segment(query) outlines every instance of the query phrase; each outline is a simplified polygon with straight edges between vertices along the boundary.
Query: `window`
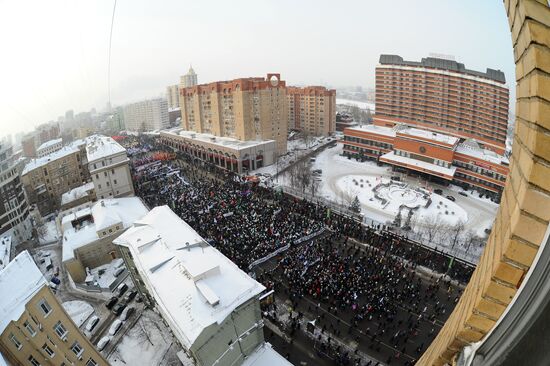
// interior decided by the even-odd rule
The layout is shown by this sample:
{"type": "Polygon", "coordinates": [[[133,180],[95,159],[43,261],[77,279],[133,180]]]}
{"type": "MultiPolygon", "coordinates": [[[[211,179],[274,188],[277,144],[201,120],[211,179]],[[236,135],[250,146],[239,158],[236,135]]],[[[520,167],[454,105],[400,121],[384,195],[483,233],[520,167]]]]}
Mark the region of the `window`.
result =
{"type": "Polygon", "coordinates": [[[75,341],[71,347],[71,349],[75,354],[75,355],[79,356],[83,353],[83,349],[77,341],[75,341]]]}
{"type": "Polygon", "coordinates": [[[117,180],[115,179],[114,178],[113,182],[116,186],[117,183],[117,180]]]}
{"type": "Polygon", "coordinates": [[[28,359],[28,361],[29,361],[31,365],[35,366],[39,366],[41,365],[31,354],[28,359]]]}
{"type": "Polygon", "coordinates": [[[96,366],[98,365],[96,361],[92,358],[89,358],[87,362],[86,361],[86,366],[96,366]]]}
{"type": "Polygon", "coordinates": [[[66,336],[67,332],[66,328],[64,327],[60,321],[58,321],[54,327],[55,328],[53,328],[58,336],[62,339],[66,336]]]}
{"type": "Polygon", "coordinates": [[[19,351],[22,347],[22,345],[18,340],[13,333],[11,333],[9,338],[19,351]]]}
{"type": "Polygon", "coordinates": [[[53,358],[55,355],[54,351],[45,343],[42,347],[42,348],[50,358],[53,358]]]}
{"type": "Polygon", "coordinates": [[[104,177],[107,177],[107,172],[105,171],[104,173],[104,177]]]}
{"type": "Polygon", "coordinates": [[[36,332],[32,326],[29,322],[30,321],[25,321],[24,325],[25,327],[28,331],[33,338],[36,334],[36,332]]]}
{"type": "Polygon", "coordinates": [[[113,168],[111,171],[112,174],[115,174],[115,172],[113,168]]]}
{"type": "Polygon", "coordinates": [[[99,174],[96,174],[96,179],[99,179],[99,174]]]}
{"type": "Polygon", "coordinates": [[[44,317],[48,316],[52,311],[52,309],[45,299],[41,299],[38,303],[38,307],[40,308],[43,313],[44,317]]]}
{"type": "Polygon", "coordinates": [[[101,184],[98,184],[98,189],[101,189],[101,184]]]}

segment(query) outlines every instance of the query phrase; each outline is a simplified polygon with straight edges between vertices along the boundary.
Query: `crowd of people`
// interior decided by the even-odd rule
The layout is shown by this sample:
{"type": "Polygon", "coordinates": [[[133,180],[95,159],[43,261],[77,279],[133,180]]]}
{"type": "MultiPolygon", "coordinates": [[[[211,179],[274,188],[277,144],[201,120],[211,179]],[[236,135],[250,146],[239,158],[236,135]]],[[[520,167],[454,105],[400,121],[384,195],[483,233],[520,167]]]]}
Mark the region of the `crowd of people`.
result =
{"type": "MultiPolygon", "coordinates": [[[[379,227],[368,227],[351,217],[343,216],[324,207],[241,179],[235,175],[179,152],[175,161],[155,161],[153,153],[166,150],[164,146],[150,140],[142,144],[131,139],[135,191],[151,207],[167,204],[202,236],[245,271],[249,270],[250,264],[289,244],[289,249],[277,256],[278,266],[276,270],[259,276],[259,280],[269,286],[279,282],[284,285],[293,301],[308,298],[323,304],[332,314],[348,314],[352,332],[371,337],[374,348],[382,340],[393,345],[400,350],[395,356],[411,351],[406,349],[408,339],[418,334],[420,322],[435,322],[439,319],[444,320],[460,296],[449,283],[451,278],[465,283],[473,272],[471,266],[456,262],[451,265],[448,258],[391,233],[379,227]],[[419,265],[429,268],[444,275],[433,276],[430,281],[422,281],[414,270],[419,265]],[[300,239],[325,228],[324,233],[299,245],[293,245],[300,239]],[[413,314],[406,320],[397,316],[400,308],[413,314]],[[373,330],[366,325],[375,317],[379,327],[373,330]],[[366,334],[360,330],[366,327],[366,334]]],[[[423,344],[416,351],[421,352],[423,344]]]]}

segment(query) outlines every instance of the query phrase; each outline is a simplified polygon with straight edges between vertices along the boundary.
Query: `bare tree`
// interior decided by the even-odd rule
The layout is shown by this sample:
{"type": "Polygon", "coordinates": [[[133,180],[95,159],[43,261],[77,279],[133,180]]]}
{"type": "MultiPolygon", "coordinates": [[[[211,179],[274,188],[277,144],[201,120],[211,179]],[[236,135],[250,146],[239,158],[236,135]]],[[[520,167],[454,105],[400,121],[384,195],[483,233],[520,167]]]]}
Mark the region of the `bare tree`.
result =
{"type": "Polygon", "coordinates": [[[465,229],[465,223],[461,220],[456,223],[451,225],[445,225],[445,232],[447,237],[448,237],[451,244],[451,251],[454,249],[465,229]]]}
{"type": "Polygon", "coordinates": [[[45,224],[43,224],[38,226],[37,225],[36,230],[37,238],[40,240],[44,240],[46,237],[48,232],[45,224]]]}
{"type": "Polygon", "coordinates": [[[315,197],[315,196],[318,191],[318,189],[320,185],[320,181],[314,178],[312,178],[310,184],[310,192],[313,197],[315,197]]]}
{"type": "Polygon", "coordinates": [[[421,226],[420,230],[423,230],[427,237],[428,243],[432,243],[436,236],[437,236],[441,233],[444,226],[439,216],[427,216],[422,222],[419,226],[421,226]]]}

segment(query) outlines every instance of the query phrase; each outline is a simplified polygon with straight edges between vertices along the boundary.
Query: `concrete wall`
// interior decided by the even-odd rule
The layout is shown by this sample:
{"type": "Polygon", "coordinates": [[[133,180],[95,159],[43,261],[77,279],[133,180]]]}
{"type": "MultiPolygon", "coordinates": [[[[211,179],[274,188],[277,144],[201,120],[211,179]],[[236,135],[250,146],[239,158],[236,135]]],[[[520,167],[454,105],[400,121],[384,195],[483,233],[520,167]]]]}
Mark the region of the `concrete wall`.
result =
{"type": "Polygon", "coordinates": [[[504,4],[509,18],[516,65],[516,118],[513,151],[508,179],[498,213],[484,252],[474,273],[457,306],[434,341],[419,360],[417,365],[440,365],[453,363],[459,351],[467,344],[481,340],[495,325],[514,296],[536,255],[550,220],[550,29],[550,9],[546,1],[524,0],[505,0],[504,4]]]}

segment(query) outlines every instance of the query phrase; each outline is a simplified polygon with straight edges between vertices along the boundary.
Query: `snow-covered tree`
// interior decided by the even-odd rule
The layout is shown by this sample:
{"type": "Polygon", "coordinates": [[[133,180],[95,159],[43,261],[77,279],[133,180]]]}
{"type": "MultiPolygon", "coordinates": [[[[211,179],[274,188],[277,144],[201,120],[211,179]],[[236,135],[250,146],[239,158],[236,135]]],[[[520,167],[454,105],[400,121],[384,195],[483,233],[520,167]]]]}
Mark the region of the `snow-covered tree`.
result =
{"type": "Polygon", "coordinates": [[[355,196],[350,206],[350,210],[354,212],[360,212],[360,200],[359,202],[358,196],[355,196]]]}

